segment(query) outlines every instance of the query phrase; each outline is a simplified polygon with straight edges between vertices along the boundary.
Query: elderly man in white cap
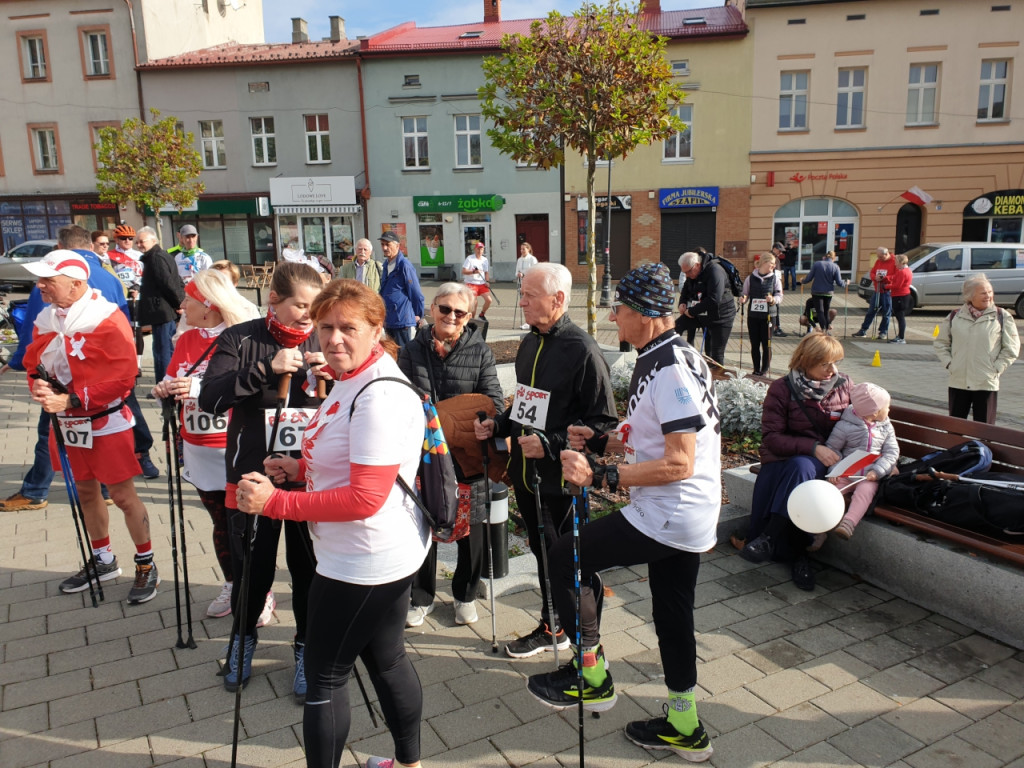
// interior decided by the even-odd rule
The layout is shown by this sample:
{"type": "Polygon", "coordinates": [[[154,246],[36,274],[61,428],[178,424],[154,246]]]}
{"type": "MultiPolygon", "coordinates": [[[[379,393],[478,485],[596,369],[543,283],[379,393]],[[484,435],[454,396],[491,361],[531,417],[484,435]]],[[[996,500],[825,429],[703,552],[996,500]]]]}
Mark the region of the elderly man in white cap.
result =
{"type": "Polygon", "coordinates": [[[168,250],[168,254],[172,256],[183,284],[188,284],[198,272],[210,268],[212,264],[212,258],[198,246],[198,232],[195,226],[187,224],[181,227],[178,232],[178,245],[168,250]]]}
{"type": "MultiPolygon", "coordinates": [[[[24,356],[33,398],[47,413],[56,415],[55,426],[61,430],[80,499],[100,581],[109,581],[122,573],[110,545],[108,510],[101,491],[101,483],[108,487],[112,500],[122,511],[137,552],[135,580],[126,600],[132,605],[153,599],[160,579],[154,562],[148,514],[134,487],[133,478],[142,472],[135,454],[131,411],[125,401],[134,386],[137,364],[133,332],[123,312],[88,285],[89,266],[81,255],[69,250],[55,250],[39,261],[23,265],[38,278],[37,285],[47,306],[35,319],[33,338],[24,356]]],[[[86,567],[60,584],[61,592],[74,593],[89,588],[86,567]]]]}

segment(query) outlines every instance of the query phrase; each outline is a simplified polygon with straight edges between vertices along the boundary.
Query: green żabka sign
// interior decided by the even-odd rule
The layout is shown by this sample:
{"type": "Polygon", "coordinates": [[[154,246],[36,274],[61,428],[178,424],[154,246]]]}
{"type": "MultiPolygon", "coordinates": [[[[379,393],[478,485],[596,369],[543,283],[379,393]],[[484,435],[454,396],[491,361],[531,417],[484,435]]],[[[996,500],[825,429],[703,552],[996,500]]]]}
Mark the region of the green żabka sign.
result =
{"type": "Polygon", "coordinates": [[[447,213],[452,212],[465,213],[496,212],[501,210],[505,201],[503,197],[496,195],[453,195],[449,196],[413,196],[414,213],[447,213]]]}

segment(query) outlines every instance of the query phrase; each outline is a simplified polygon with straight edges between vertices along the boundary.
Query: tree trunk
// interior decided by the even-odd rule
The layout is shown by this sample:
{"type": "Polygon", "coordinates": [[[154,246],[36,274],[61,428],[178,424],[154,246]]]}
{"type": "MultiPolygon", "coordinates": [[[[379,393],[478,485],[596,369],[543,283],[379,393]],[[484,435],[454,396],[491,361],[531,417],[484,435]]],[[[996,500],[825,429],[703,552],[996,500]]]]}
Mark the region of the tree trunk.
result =
{"type": "Polygon", "coordinates": [[[587,176],[586,181],[588,208],[586,247],[586,258],[588,279],[587,302],[587,332],[596,339],[597,323],[597,296],[596,235],[596,220],[595,181],[596,159],[592,150],[588,155],[587,176]]]}

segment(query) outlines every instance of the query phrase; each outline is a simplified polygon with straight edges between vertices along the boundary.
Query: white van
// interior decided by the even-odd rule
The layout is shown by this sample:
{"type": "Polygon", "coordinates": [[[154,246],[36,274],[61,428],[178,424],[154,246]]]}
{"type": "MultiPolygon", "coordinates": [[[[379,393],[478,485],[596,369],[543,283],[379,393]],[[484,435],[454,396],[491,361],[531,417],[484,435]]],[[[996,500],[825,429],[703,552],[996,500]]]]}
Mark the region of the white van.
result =
{"type": "MultiPolygon", "coordinates": [[[[1018,318],[1024,318],[1024,243],[957,242],[923,244],[907,252],[909,267],[913,273],[911,288],[915,308],[930,306],[956,306],[962,303],[961,292],[964,281],[973,273],[984,273],[992,285],[997,306],[1015,309],[1018,318]]],[[[858,295],[870,303],[874,290],[869,277],[864,276],[858,286],[858,295]]]]}

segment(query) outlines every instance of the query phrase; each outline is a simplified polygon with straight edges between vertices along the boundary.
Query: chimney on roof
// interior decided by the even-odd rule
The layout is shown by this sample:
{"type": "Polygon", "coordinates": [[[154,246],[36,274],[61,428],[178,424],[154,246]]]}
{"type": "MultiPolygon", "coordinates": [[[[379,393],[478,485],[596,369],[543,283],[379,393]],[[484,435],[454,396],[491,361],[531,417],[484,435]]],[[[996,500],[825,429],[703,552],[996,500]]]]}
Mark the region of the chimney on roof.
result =
{"type": "Polygon", "coordinates": [[[501,22],[501,0],[483,0],[484,4],[484,23],[497,22],[501,22]]]}
{"type": "Polygon", "coordinates": [[[660,0],[641,0],[640,7],[640,12],[643,14],[661,14],[660,0]]]}
{"type": "Polygon", "coordinates": [[[329,17],[331,33],[330,37],[331,41],[336,43],[346,38],[345,21],[343,17],[333,15],[329,17]]]}
{"type": "Polygon", "coordinates": [[[292,43],[304,43],[309,41],[308,32],[308,26],[306,20],[293,16],[292,21],[293,28],[292,33],[292,43]]]}

